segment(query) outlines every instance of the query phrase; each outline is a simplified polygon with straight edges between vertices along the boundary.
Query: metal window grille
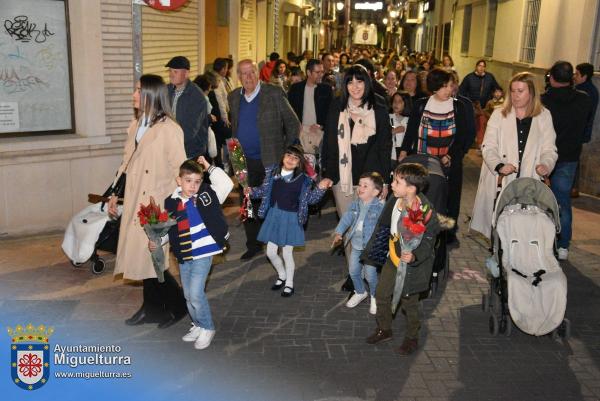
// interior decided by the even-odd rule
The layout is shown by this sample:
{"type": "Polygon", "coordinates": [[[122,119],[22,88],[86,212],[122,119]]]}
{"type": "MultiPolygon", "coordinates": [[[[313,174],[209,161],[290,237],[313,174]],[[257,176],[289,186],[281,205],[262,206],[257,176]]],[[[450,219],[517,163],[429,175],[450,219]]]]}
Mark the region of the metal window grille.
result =
{"type": "Polygon", "coordinates": [[[472,5],[465,5],[464,12],[463,25],[462,30],[461,53],[468,53],[469,47],[469,43],[471,27],[472,5]]]}
{"type": "Polygon", "coordinates": [[[498,0],[489,0],[488,7],[488,21],[487,30],[485,51],[484,55],[487,57],[492,57],[493,55],[494,42],[496,21],[497,13],[498,0]]]}
{"type": "Polygon", "coordinates": [[[526,16],[524,26],[524,35],[522,45],[520,62],[533,63],[535,59],[535,55],[537,38],[537,33],[541,4],[541,0],[527,0],[526,16]]]}

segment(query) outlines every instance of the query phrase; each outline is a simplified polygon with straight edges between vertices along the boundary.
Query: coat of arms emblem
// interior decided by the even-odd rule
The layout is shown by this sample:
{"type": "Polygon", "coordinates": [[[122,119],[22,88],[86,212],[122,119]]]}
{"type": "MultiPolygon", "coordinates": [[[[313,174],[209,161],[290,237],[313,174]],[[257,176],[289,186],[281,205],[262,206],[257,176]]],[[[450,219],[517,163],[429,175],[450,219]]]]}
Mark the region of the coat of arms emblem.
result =
{"type": "Polygon", "coordinates": [[[48,339],[54,332],[53,328],[42,325],[35,327],[31,323],[24,327],[18,324],[15,328],[8,328],[8,333],[11,338],[11,371],[12,381],[18,386],[26,390],[34,390],[39,388],[45,384],[49,378],[50,369],[49,344],[48,339]]]}

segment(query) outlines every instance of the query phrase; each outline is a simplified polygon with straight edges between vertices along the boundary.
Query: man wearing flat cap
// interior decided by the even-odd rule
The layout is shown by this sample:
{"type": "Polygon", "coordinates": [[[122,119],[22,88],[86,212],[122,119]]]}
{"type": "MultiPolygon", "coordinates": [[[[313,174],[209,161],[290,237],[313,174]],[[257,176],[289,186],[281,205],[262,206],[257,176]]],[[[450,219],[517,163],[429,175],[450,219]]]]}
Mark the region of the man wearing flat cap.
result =
{"type": "Polygon", "coordinates": [[[170,84],[168,85],[172,108],[173,115],[182,128],[184,133],[184,144],[186,156],[194,159],[207,153],[208,133],[209,120],[208,115],[207,102],[200,89],[194,83],[189,80],[190,61],[185,57],[181,56],[175,56],[166,65],[169,69],[169,76],[170,84]]]}

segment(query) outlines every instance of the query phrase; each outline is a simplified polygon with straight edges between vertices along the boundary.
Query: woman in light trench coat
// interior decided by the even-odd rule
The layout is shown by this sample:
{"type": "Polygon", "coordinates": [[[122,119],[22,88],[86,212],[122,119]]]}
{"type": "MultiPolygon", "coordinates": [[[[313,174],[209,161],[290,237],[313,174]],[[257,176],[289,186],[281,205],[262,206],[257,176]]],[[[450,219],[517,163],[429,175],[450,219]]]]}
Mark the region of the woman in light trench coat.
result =
{"type": "Polygon", "coordinates": [[[542,106],[539,95],[535,89],[533,74],[524,72],[515,75],[510,82],[510,94],[502,107],[495,110],[489,119],[482,146],[483,161],[474,207],[471,228],[490,238],[494,205],[497,189],[498,178],[502,178],[502,188],[518,177],[529,177],[541,179],[551,173],[558,157],[555,142],[556,137],[550,112],[542,106]]]}
{"type": "MultiPolygon", "coordinates": [[[[119,168],[115,182],[122,173],[126,173],[125,195],[121,219],[119,240],[114,275],[123,274],[123,279],[134,280],[143,280],[143,305],[131,318],[126,320],[126,324],[158,323],[161,328],[168,327],[186,315],[187,311],[182,291],[172,275],[165,271],[165,283],[158,283],[148,247],[148,239],[138,220],[137,213],[140,204],[148,204],[151,195],[160,206],[166,197],[171,194],[176,185],[175,179],[178,175],[179,167],[186,159],[182,129],[170,115],[170,105],[167,88],[161,77],[147,74],[142,76],[136,86],[133,98],[136,117],[129,126],[122,164],[119,168]]],[[[112,196],[109,202],[109,214],[117,216],[116,197],[112,196]]],[[[168,256],[165,261],[168,267],[168,256]]]]}

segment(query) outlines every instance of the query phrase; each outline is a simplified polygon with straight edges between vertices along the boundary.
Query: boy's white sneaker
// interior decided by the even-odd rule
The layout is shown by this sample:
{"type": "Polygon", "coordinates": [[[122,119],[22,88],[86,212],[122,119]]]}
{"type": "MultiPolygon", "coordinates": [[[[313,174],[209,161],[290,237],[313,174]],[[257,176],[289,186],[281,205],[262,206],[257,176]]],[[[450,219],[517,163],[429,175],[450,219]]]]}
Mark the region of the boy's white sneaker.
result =
{"type": "Polygon", "coordinates": [[[372,315],[376,315],[377,311],[377,309],[376,298],[372,296],[370,298],[370,304],[369,313],[372,315]]]}
{"type": "Polygon", "coordinates": [[[202,331],[198,338],[196,340],[194,346],[195,348],[200,350],[209,347],[215,335],[216,331],[214,330],[210,330],[202,329],[202,331]]]}
{"type": "Polygon", "coordinates": [[[351,298],[347,301],[346,305],[348,308],[352,308],[356,307],[359,303],[366,299],[368,295],[368,291],[364,291],[366,292],[360,294],[356,293],[353,294],[351,298]]]}
{"type": "Polygon", "coordinates": [[[192,342],[196,341],[204,329],[198,326],[192,325],[192,326],[187,334],[182,337],[182,340],[186,342],[192,342]]]}
{"type": "Polygon", "coordinates": [[[569,250],[566,248],[558,248],[557,253],[558,251],[558,259],[563,261],[568,259],[569,250]]]}

